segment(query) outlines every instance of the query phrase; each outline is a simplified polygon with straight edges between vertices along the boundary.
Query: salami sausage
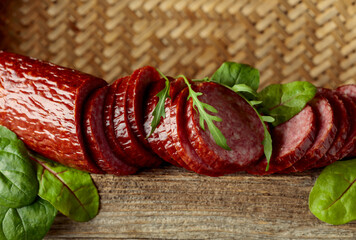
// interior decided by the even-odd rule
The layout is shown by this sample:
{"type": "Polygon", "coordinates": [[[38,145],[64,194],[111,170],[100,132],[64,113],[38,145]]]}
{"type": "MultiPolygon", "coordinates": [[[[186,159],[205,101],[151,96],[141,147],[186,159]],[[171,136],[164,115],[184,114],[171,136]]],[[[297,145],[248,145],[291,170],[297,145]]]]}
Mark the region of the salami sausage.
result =
{"type": "Polygon", "coordinates": [[[104,108],[104,126],[105,126],[104,130],[109,144],[112,150],[115,154],[117,158],[121,159],[122,161],[126,162],[127,156],[118,142],[117,142],[114,130],[114,126],[113,122],[114,116],[114,108],[116,97],[117,92],[119,87],[123,82],[127,82],[129,80],[129,76],[125,76],[127,77],[120,78],[115,81],[114,82],[110,87],[106,97],[105,99],[104,108]]]}
{"type": "MultiPolygon", "coordinates": [[[[345,85],[337,88],[336,90],[337,92],[347,96],[350,97],[356,104],[356,84],[351,84],[349,85],[345,85]]],[[[356,157],[356,147],[346,156],[351,157],[356,157]]]]}
{"type": "Polygon", "coordinates": [[[220,176],[226,173],[217,171],[210,166],[209,166],[198,156],[190,142],[187,133],[189,126],[187,123],[187,119],[184,112],[186,101],[188,94],[188,90],[186,87],[172,102],[170,108],[171,132],[171,136],[177,152],[181,159],[188,168],[186,169],[194,171],[197,173],[206,175],[211,176],[220,176]]]}
{"type": "Polygon", "coordinates": [[[272,134],[273,150],[271,160],[270,158],[269,170],[266,171],[267,162],[266,158],[263,158],[255,164],[253,164],[245,170],[249,173],[257,175],[264,175],[276,173],[288,168],[303,157],[304,155],[313,144],[316,130],[316,122],[315,115],[311,107],[308,104],[302,111],[286,122],[272,129],[272,134]]]}
{"type": "Polygon", "coordinates": [[[111,174],[120,175],[126,175],[135,173],[137,170],[137,168],[130,166],[126,164],[116,157],[109,144],[104,133],[104,129],[103,112],[105,97],[108,91],[108,85],[98,90],[93,94],[89,98],[85,106],[84,115],[84,126],[86,139],[91,153],[96,163],[101,169],[107,173],[111,174]]]}
{"type": "MultiPolygon", "coordinates": [[[[136,79],[137,74],[134,73],[128,81],[123,81],[118,88],[117,91],[114,107],[114,116],[113,123],[114,131],[117,143],[121,146],[127,156],[126,160],[128,164],[139,167],[152,167],[157,166],[162,162],[159,158],[148,149],[145,146],[139,139],[137,135],[133,131],[130,122],[135,121],[131,118],[133,118],[134,111],[143,111],[142,100],[140,103],[136,103],[136,100],[131,100],[128,102],[126,102],[127,95],[127,91],[132,79],[136,79]],[[131,119],[129,122],[129,118],[131,119]]],[[[137,96],[135,93],[131,98],[137,96]]],[[[138,115],[142,116],[142,113],[138,115]]],[[[136,126],[136,132],[138,129],[136,126]]],[[[139,124],[138,122],[135,124],[139,124]]]]}
{"type": "Polygon", "coordinates": [[[337,130],[335,116],[331,106],[328,100],[321,96],[317,96],[309,103],[313,109],[317,119],[317,134],[314,142],[310,149],[306,153],[302,158],[293,165],[287,169],[286,169],[281,173],[301,172],[307,170],[308,166],[312,164],[321,158],[327,152],[331,145],[336,135],[337,130]]]}
{"type": "Polygon", "coordinates": [[[309,166],[308,169],[322,167],[330,164],[338,159],[338,153],[345,143],[349,130],[349,121],[347,116],[347,112],[345,106],[343,102],[332,90],[323,88],[319,88],[316,96],[323,96],[327,98],[331,104],[336,117],[337,134],[331,146],[326,154],[322,158],[318,160],[314,163],[309,166]]]}
{"type": "Polygon", "coordinates": [[[163,119],[164,131],[160,131],[159,133],[159,137],[162,144],[163,144],[164,148],[171,157],[171,159],[177,164],[174,164],[182,167],[190,171],[190,167],[182,160],[175,147],[175,144],[172,138],[171,127],[171,113],[170,109],[172,101],[175,101],[176,97],[180,94],[181,91],[186,88],[186,85],[183,78],[179,78],[170,81],[170,89],[169,96],[171,97],[166,99],[165,106],[166,118],[163,119]]]}
{"type": "Polygon", "coordinates": [[[197,92],[202,93],[199,100],[212,106],[218,111],[216,115],[223,120],[220,122],[215,122],[215,124],[226,138],[228,146],[230,146],[231,150],[225,150],[216,144],[209,131],[205,131],[200,128],[199,119],[199,114],[193,108],[193,102],[190,100],[186,110],[192,118],[188,121],[191,122],[188,133],[192,144],[198,155],[209,165],[216,169],[224,170],[227,172],[233,172],[240,171],[257,161],[263,155],[263,147],[262,143],[264,136],[264,129],[260,119],[255,111],[244,99],[234,92],[227,88],[215,83],[210,82],[197,84],[192,88],[197,92]]]}
{"type": "Polygon", "coordinates": [[[154,117],[153,112],[157,104],[159,99],[156,95],[165,88],[165,80],[153,84],[150,89],[145,102],[144,126],[144,128],[146,137],[148,135],[147,140],[152,150],[159,156],[164,160],[174,165],[179,166],[171,157],[167,152],[160,138],[160,135],[165,135],[165,138],[169,137],[165,133],[166,129],[162,119],[152,134],[150,136],[151,128],[151,124],[154,117]]]}
{"type": "Polygon", "coordinates": [[[29,148],[48,158],[63,164],[69,166],[82,170],[95,173],[101,172],[89,156],[83,140],[82,125],[82,107],[89,94],[95,89],[107,85],[104,80],[73,70],[27,57],[5,52],[0,52],[0,124],[15,132],[24,142],[29,148]]]}

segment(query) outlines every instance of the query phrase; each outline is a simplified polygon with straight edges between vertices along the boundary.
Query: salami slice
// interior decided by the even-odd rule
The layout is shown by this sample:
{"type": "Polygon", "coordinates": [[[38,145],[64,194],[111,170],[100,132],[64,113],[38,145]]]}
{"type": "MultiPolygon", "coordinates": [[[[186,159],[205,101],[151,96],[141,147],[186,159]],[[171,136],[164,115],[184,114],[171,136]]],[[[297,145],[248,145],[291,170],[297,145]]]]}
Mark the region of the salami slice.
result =
{"type": "Polygon", "coordinates": [[[114,108],[116,96],[119,87],[123,82],[127,82],[129,80],[129,76],[127,76],[116,80],[111,86],[110,84],[109,90],[106,96],[104,106],[104,130],[109,144],[112,150],[116,156],[118,158],[125,162],[127,161],[127,156],[118,142],[117,142],[114,130],[114,126],[113,122],[114,116],[114,108]]]}
{"type": "MultiPolygon", "coordinates": [[[[149,150],[143,144],[134,133],[130,125],[128,113],[127,109],[126,96],[128,87],[131,82],[131,77],[129,81],[123,81],[118,88],[117,91],[114,107],[114,115],[113,124],[116,140],[123,150],[128,157],[126,159],[127,163],[134,166],[143,167],[151,167],[158,166],[161,162],[161,160],[149,150]]],[[[140,108],[143,108],[141,102],[140,108]]],[[[142,109],[137,109],[138,111],[142,111],[142,109]]],[[[128,110],[132,113],[132,109],[128,110]]]]}
{"type": "Polygon", "coordinates": [[[188,170],[194,171],[197,173],[206,175],[211,176],[219,176],[224,175],[224,172],[220,172],[207,165],[197,154],[194,149],[189,140],[187,133],[189,126],[187,126],[187,119],[184,112],[186,101],[188,94],[188,90],[186,87],[174,100],[171,104],[170,108],[171,132],[171,136],[173,141],[175,145],[175,148],[182,161],[184,161],[185,165],[188,166],[188,170]]]}
{"type": "MultiPolygon", "coordinates": [[[[336,90],[337,92],[347,96],[350,97],[356,104],[356,84],[351,84],[349,85],[345,85],[337,88],[336,90]]],[[[355,148],[346,156],[349,157],[356,157],[356,148],[355,148]]],[[[353,121],[354,123],[354,120],[353,121]]]]}
{"type": "Polygon", "coordinates": [[[264,175],[276,173],[288,168],[303,157],[308,150],[313,145],[316,129],[316,122],[315,115],[311,107],[308,104],[302,111],[286,122],[272,129],[272,134],[273,150],[271,160],[270,158],[269,170],[266,171],[267,162],[266,158],[264,158],[247,168],[246,172],[257,175],[264,175]]]}
{"type": "Polygon", "coordinates": [[[264,136],[264,129],[260,119],[255,111],[244,99],[234,92],[227,88],[215,83],[210,82],[198,84],[192,87],[197,92],[202,93],[199,100],[212,106],[218,111],[216,115],[223,120],[220,122],[214,122],[215,124],[226,138],[228,146],[230,146],[231,150],[225,150],[216,144],[209,131],[201,129],[199,123],[199,114],[194,110],[192,101],[190,100],[186,110],[192,118],[187,122],[191,122],[188,134],[192,144],[198,155],[209,165],[216,169],[224,170],[227,172],[233,172],[240,171],[251,164],[255,163],[263,155],[263,147],[262,143],[264,136]]]}
{"type": "Polygon", "coordinates": [[[144,125],[145,135],[148,136],[147,140],[152,150],[159,156],[164,160],[174,165],[179,166],[171,157],[167,152],[164,145],[160,139],[160,135],[165,134],[165,126],[162,119],[152,134],[150,134],[152,128],[151,124],[154,117],[153,112],[157,104],[159,99],[156,95],[165,88],[165,82],[162,78],[162,81],[158,81],[158,82],[153,84],[150,89],[147,95],[147,99],[145,101],[145,106],[144,125]]]}
{"type": "Polygon", "coordinates": [[[69,166],[82,170],[95,173],[101,172],[89,156],[83,140],[82,123],[82,116],[83,104],[92,91],[107,84],[104,80],[70,69],[58,66],[31,58],[10,53],[0,51],[0,124],[15,132],[24,142],[29,148],[48,158],[63,164],[69,166]]]}
{"type": "Polygon", "coordinates": [[[190,171],[190,167],[182,160],[175,147],[175,144],[172,138],[171,129],[171,118],[170,109],[172,101],[174,101],[181,91],[186,88],[186,85],[183,78],[179,78],[177,79],[171,80],[170,85],[170,89],[169,96],[171,97],[166,99],[165,106],[166,118],[163,119],[163,124],[164,128],[163,130],[159,132],[159,136],[161,143],[162,144],[164,148],[170,156],[172,160],[176,162],[177,163],[173,165],[177,165],[182,167],[190,171]]]}
{"type": "Polygon", "coordinates": [[[293,165],[287,169],[283,170],[281,173],[301,172],[307,170],[308,166],[312,164],[324,156],[330,147],[336,135],[337,130],[335,116],[331,106],[328,100],[321,96],[317,96],[309,103],[313,109],[314,113],[316,114],[317,124],[317,134],[315,140],[313,144],[302,158],[293,165]]]}
{"type": "Polygon", "coordinates": [[[93,94],[89,98],[85,107],[83,119],[86,139],[91,153],[96,163],[101,169],[107,173],[111,174],[120,175],[126,175],[135,173],[137,170],[137,168],[130,166],[126,164],[116,157],[113,151],[112,151],[104,133],[103,111],[104,105],[105,97],[108,91],[108,85],[98,90],[93,94]]]}
{"type": "Polygon", "coordinates": [[[343,102],[332,90],[323,88],[319,88],[317,94],[319,96],[323,96],[327,98],[331,104],[336,117],[337,122],[336,127],[337,125],[337,133],[335,138],[331,146],[326,154],[320,159],[308,167],[308,169],[322,167],[330,164],[338,159],[338,153],[344,145],[349,131],[349,121],[347,116],[347,112],[345,106],[343,102]]]}

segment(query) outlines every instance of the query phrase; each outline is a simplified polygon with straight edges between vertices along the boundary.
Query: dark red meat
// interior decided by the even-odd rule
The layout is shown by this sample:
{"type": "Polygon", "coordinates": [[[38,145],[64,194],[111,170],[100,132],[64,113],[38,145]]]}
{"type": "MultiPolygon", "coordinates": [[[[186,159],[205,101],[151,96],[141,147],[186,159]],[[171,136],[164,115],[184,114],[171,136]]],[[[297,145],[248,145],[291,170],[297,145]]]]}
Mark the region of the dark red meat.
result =
{"type": "Polygon", "coordinates": [[[127,76],[116,80],[110,87],[104,103],[104,123],[105,129],[104,127],[105,134],[108,140],[108,142],[112,150],[115,154],[117,158],[121,159],[122,161],[126,162],[127,156],[118,142],[117,142],[115,134],[113,120],[114,122],[114,109],[115,101],[117,97],[118,88],[123,82],[127,82],[129,80],[129,76],[127,76]]]}
{"type": "Polygon", "coordinates": [[[265,157],[245,170],[249,173],[259,175],[265,175],[279,172],[289,167],[302,158],[307,151],[313,144],[316,130],[316,122],[315,115],[311,107],[308,104],[302,111],[286,122],[276,127],[272,131],[273,150],[271,160],[270,158],[269,170],[266,172],[267,161],[265,157]]]}
{"type": "MultiPolygon", "coordinates": [[[[151,129],[152,129],[151,125],[153,118],[154,118],[152,114],[157,104],[159,99],[156,95],[165,88],[165,80],[163,79],[157,82],[152,85],[147,95],[147,99],[145,101],[145,108],[144,125],[145,135],[148,136],[147,140],[152,150],[159,156],[164,160],[174,165],[178,165],[171,157],[167,152],[165,148],[163,143],[160,138],[160,135],[166,135],[166,129],[164,124],[164,120],[162,118],[154,131],[150,136],[151,129]]],[[[164,137],[167,138],[167,136],[164,137]]],[[[167,113],[166,116],[167,118],[167,113]]]]}
{"type": "MultiPolygon", "coordinates": [[[[143,111],[143,102],[137,103],[136,104],[136,100],[132,100],[126,101],[127,97],[128,85],[132,83],[132,79],[136,79],[137,73],[131,76],[129,81],[123,81],[120,85],[117,90],[116,98],[114,106],[114,115],[113,124],[116,140],[123,150],[128,157],[126,159],[127,163],[134,166],[143,167],[151,167],[158,166],[162,161],[154,154],[139,140],[139,136],[134,133],[133,128],[138,132],[138,127],[132,127],[131,123],[134,121],[134,111],[143,111]]],[[[129,98],[138,97],[136,93],[129,98]]],[[[138,120],[135,124],[140,124],[138,120]]],[[[151,75],[149,73],[148,76],[143,76],[148,77],[151,75]]],[[[142,116],[142,112],[138,115],[142,116]]]]}
{"type": "Polygon", "coordinates": [[[345,95],[335,92],[337,95],[342,101],[343,102],[346,109],[349,123],[349,129],[346,140],[344,144],[340,150],[337,153],[334,160],[335,161],[342,159],[348,155],[354,150],[356,142],[356,121],[355,123],[356,117],[356,105],[354,101],[350,98],[345,95]]]}
{"type": "Polygon", "coordinates": [[[82,107],[89,94],[94,90],[107,84],[104,80],[73,70],[27,57],[18,55],[12,53],[0,52],[0,124],[15,132],[25,143],[28,147],[46,157],[71,167],[95,173],[101,172],[88,155],[83,139],[82,132],[82,107]]]}
{"type": "Polygon", "coordinates": [[[108,86],[100,89],[90,96],[85,106],[84,115],[84,126],[86,139],[91,153],[97,165],[103,170],[107,173],[118,175],[126,175],[135,173],[137,170],[137,168],[128,165],[116,157],[109,144],[104,133],[104,129],[103,112],[104,107],[105,97],[108,91],[108,86]]]}
{"type": "MultiPolygon", "coordinates": [[[[355,102],[356,102],[356,84],[351,84],[349,85],[345,85],[337,88],[336,90],[337,92],[345,95],[349,97],[355,102]]],[[[356,157],[356,148],[353,149],[348,155],[348,157],[356,157]]]]}
{"type": "Polygon", "coordinates": [[[343,102],[332,90],[323,88],[319,88],[316,96],[321,96],[326,97],[329,101],[332,107],[336,117],[337,134],[331,146],[326,154],[320,159],[314,163],[309,166],[308,169],[322,167],[330,164],[337,160],[338,160],[338,153],[345,143],[349,130],[349,122],[345,106],[343,102]]]}
{"type": "Polygon", "coordinates": [[[190,117],[188,121],[189,128],[188,135],[195,150],[200,157],[209,165],[216,169],[224,170],[227,172],[234,172],[242,170],[249,165],[257,161],[263,155],[263,147],[262,143],[264,136],[264,129],[260,119],[254,109],[244,99],[234,92],[227,88],[215,83],[210,82],[198,84],[192,87],[197,92],[202,93],[199,100],[212,106],[218,111],[215,115],[219,116],[222,120],[221,122],[215,122],[215,124],[226,138],[228,146],[230,146],[231,150],[225,150],[216,144],[215,141],[209,131],[201,129],[199,122],[199,114],[193,108],[193,103],[190,99],[187,105],[187,112],[190,117]]]}
{"type": "Polygon", "coordinates": [[[176,150],[181,159],[187,167],[188,171],[189,170],[195,171],[197,173],[212,176],[220,176],[226,174],[226,171],[220,171],[213,168],[205,163],[204,160],[199,157],[192,146],[188,136],[187,131],[190,131],[191,125],[190,127],[187,123],[188,118],[185,115],[185,109],[186,101],[188,94],[188,90],[186,87],[174,100],[171,104],[170,110],[171,130],[171,136],[173,141],[175,145],[176,150]]]}
{"type": "Polygon", "coordinates": [[[170,94],[169,92],[170,98],[166,98],[165,106],[166,118],[163,119],[163,124],[164,128],[163,130],[159,132],[159,136],[161,143],[163,147],[171,157],[171,159],[176,163],[173,165],[177,165],[189,170],[190,170],[190,167],[182,160],[175,147],[175,144],[172,138],[171,129],[171,113],[170,108],[172,103],[184,88],[186,88],[186,85],[183,78],[177,78],[179,79],[171,80],[170,83],[170,94]]]}
{"type": "Polygon", "coordinates": [[[325,97],[317,96],[309,103],[313,109],[314,113],[316,114],[317,120],[317,134],[315,140],[313,144],[302,158],[290,167],[282,171],[283,173],[300,172],[304,171],[312,164],[318,160],[327,152],[331,145],[336,135],[337,130],[335,117],[331,106],[329,102],[325,97]]]}

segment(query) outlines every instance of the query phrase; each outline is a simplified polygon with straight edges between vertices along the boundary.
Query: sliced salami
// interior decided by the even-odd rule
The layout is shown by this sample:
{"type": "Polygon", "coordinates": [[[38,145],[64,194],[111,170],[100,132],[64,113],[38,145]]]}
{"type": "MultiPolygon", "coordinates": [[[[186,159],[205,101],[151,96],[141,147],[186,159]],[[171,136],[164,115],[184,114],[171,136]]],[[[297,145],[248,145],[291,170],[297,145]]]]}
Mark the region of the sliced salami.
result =
{"type": "Polygon", "coordinates": [[[160,140],[168,154],[171,156],[172,160],[176,162],[175,166],[176,165],[180,166],[186,169],[190,170],[190,167],[182,160],[175,147],[175,144],[172,138],[171,129],[171,118],[170,109],[172,101],[174,101],[181,91],[186,88],[186,85],[183,78],[180,78],[172,80],[171,78],[170,86],[170,90],[169,95],[171,97],[166,99],[165,106],[166,118],[163,119],[164,131],[159,132],[159,136],[160,140]]]}
{"type": "Polygon", "coordinates": [[[110,86],[105,100],[104,109],[104,126],[105,126],[104,130],[110,146],[112,150],[115,154],[117,158],[121,159],[122,161],[126,162],[127,156],[120,145],[116,139],[114,128],[113,120],[114,118],[114,108],[116,97],[117,92],[119,87],[123,82],[127,82],[129,80],[129,76],[128,76],[118,79],[111,85],[110,86]]]}
{"type": "Polygon", "coordinates": [[[273,150],[271,160],[270,158],[269,170],[266,172],[267,162],[266,158],[263,158],[256,163],[247,168],[246,172],[257,175],[264,175],[276,173],[288,168],[303,157],[308,150],[312,145],[314,141],[316,130],[316,117],[311,107],[308,104],[302,111],[286,122],[272,129],[272,134],[273,150]]]}
{"type": "Polygon", "coordinates": [[[231,150],[225,150],[216,144],[215,141],[209,131],[201,129],[199,122],[199,114],[194,110],[192,101],[190,99],[186,110],[191,119],[188,120],[189,128],[188,134],[192,144],[197,153],[206,163],[214,168],[222,171],[231,172],[241,171],[246,167],[256,162],[263,155],[263,147],[262,143],[264,136],[264,131],[262,123],[254,109],[241,97],[237,94],[229,89],[218,84],[210,82],[197,84],[192,88],[197,92],[202,93],[199,100],[212,106],[218,111],[215,115],[219,116],[222,120],[221,122],[214,122],[215,124],[226,138],[228,146],[230,146],[231,150]]]}
{"type": "Polygon", "coordinates": [[[0,124],[8,128],[17,134],[31,150],[37,152],[46,157],[62,164],[86,171],[96,173],[101,172],[87,153],[87,149],[84,143],[82,125],[82,117],[83,105],[92,91],[108,84],[103,80],[84,73],[20,55],[0,51],[0,124]]]}
{"type": "MultiPolygon", "coordinates": [[[[356,84],[351,84],[349,85],[345,85],[337,88],[336,90],[337,92],[347,96],[350,97],[356,104],[356,84]]],[[[349,157],[356,157],[356,148],[355,148],[346,156],[349,157]]],[[[354,120],[353,121],[354,123],[354,120]]]]}
{"type": "Polygon", "coordinates": [[[181,160],[187,168],[189,170],[195,171],[197,173],[212,176],[219,176],[224,175],[224,172],[220,172],[207,165],[197,154],[194,149],[189,140],[187,133],[189,126],[187,126],[187,119],[184,111],[187,98],[188,94],[188,90],[186,87],[172,102],[170,108],[170,116],[171,136],[176,150],[181,160]]]}
{"type": "Polygon", "coordinates": [[[344,145],[349,131],[349,122],[345,106],[343,102],[332,90],[323,88],[319,88],[316,96],[322,96],[327,98],[330,102],[336,117],[337,134],[331,146],[326,154],[320,159],[314,163],[309,166],[308,169],[322,167],[330,164],[338,159],[338,153],[344,145]]]}
{"type": "Polygon", "coordinates": [[[337,130],[335,116],[333,112],[332,108],[328,100],[321,96],[317,96],[309,103],[313,109],[314,113],[316,114],[317,124],[317,132],[315,140],[311,147],[302,158],[293,165],[287,169],[283,170],[282,173],[301,172],[307,170],[308,166],[312,164],[324,156],[330,147],[336,135],[337,130]]]}
{"type": "MultiPolygon", "coordinates": [[[[165,132],[166,128],[164,124],[164,119],[161,119],[155,130],[150,134],[152,128],[151,124],[154,117],[152,114],[157,104],[159,99],[156,95],[165,88],[165,80],[159,81],[153,84],[150,89],[145,102],[144,126],[144,128],[146,137],[147,136],[147,140],[152,150],[159,156],[164,160],[174,165],[179,166],[171,157],[166,150],[163,143],[160,138],[161,135],[165,135],[164,139],[168,137],[165,132]]],[[[167,117],[167,113],[166,115],[165,117],[167,117]]]]}
{"type": "Polygon", "coordinates": [[[335,92],[342,102],[343,102],[346,109],[349,123],[349,129],[346,140],[344,144],[340,150],[339,150],[335,156],[335,161],[342,159],[348,155],[354,150],[356,142],[356,121],[355,123],[356,115],[356,103],[350,98],[345,95],[335,92]]]}
{"type": "MultiPolygon", "coordinates": [[[[134,166],[143,167],[153,167],[157,166],[162,162],[159,158],[148,149],[145,146],[138,138],[133,131],[130,124],[129,120],[128,111],[133,114],[131,108],[127,111],[128,105],[126,101],[126,96],[129,84],[131,81],[131,77],[129,81],[123,81],[118,88],[116,93],[116,97],[114,107],[114,115],[113,124],[116,140],[123,150],[128,157],[126,159],[127,163],[134,166]]],[[[136,108],[143,108],[141,101],[141,105],[136,108]]],[[[136,109],[139,111],[143,111],[143,109],[136,109]]],[[[130,120],[133,121],[133,119],[130,120]]]]}
{"type": "Polygon", "coordinates": [[[107,173],[111,174],[120,175],[126,175],[135,173],[137,170],[137,168],[130,166],[126,164],[116,157],[109,144],[104,133],[103,111],[104,105],[105,97],[108,92],[109,87],[105,87],[100,89],[90,96],[85,107],[84,112],[83,118],[85,134],[88,145],[91,153],[96,163],[101,169],[107,173]]]}

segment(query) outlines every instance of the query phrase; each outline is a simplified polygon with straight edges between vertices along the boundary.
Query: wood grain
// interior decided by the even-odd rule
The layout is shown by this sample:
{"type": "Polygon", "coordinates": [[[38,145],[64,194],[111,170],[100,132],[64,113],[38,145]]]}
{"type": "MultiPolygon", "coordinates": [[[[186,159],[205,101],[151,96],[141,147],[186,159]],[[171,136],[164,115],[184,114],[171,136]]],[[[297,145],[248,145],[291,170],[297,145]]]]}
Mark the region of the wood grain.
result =
{"type": "Polygon", "coordinates": [[[121,177],[106,175],[92,175],[99,190],[101,201],[101,208],[97,217],[86,223],[76,223],[61,215],[57,217],[46,239],[354,239],[356,235],[356,222],[340,226],[334,226],[321,222],[308,211],[308,195],[320,171],[311,171],[304,173],[290,175],[254,176],[243,173],[239,173],[227,176],[215,178],[198,175],[173,166],[165,166],[159,169],[147,170],[136,175],[121,177]]]}

